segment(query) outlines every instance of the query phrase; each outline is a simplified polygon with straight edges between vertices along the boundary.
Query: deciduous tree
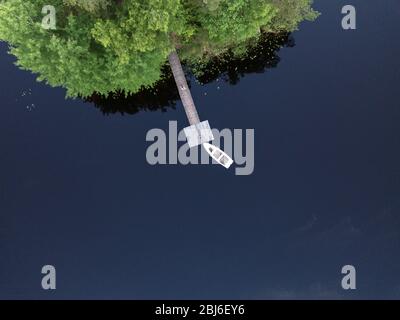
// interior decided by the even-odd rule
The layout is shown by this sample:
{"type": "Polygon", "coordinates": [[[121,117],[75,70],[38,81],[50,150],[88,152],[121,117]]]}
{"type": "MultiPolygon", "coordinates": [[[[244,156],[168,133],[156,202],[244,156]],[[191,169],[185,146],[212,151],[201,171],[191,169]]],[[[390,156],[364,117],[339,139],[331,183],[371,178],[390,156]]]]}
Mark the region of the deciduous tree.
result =
{"type": "Polygon", "coordinates": [[[42,7],[49,4],[49,0],[1,0],[0,5],[0,39],[9,43],[11,53],[17,57],[17,65],[21,68],[38,74],[38,80],[44,81],[53,86],[61,86],[67,89],[67,96],[89,96],[96,92],[102,94],[113,92],[135,93],[159,81],[169,54],[176,49],[184,62],[189,66],[208,61],[229,51],[238,56],[245,54],[247,47],[261,36],[261,30],[268,32],[289,31],[295,29],[302,20],[315,18],[316,14],[311,7],[312,0],[135,0],[50,0],[57,11],[57,30],[45,30],[41,27],[42,7]]]}

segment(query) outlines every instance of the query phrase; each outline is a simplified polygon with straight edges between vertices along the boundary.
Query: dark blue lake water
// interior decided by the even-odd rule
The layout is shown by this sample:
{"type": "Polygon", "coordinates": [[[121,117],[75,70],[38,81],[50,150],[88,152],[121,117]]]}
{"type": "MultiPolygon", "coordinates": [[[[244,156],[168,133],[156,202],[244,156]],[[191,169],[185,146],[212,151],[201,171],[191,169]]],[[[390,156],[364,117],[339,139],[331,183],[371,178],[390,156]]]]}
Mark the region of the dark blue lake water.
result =
{"type": "Polygon", "coordinates": [[[192,91],[202,119],[208,119],[214,128],[255,129],[255,169],[252,175],[240,176],[217,165],[149,165],[146,160],[146,133],[153,128],[168,130],[168,121],[176,120],[180,129],[188,124],[180,101],[174,110],[105,115],[91,103],[65,99],[65,91],[36,82],[34,74],[16,69],[4,43],[0,47],[0,165],[0,298],[141,298],[227,298],[244,299],[291,298],[400,298],[400,43],[399,38],[400,2],[396,0],[374,1],[351,0],[358,10],[357,31],[344,31],[341,26],[341,8],[350,1],[329,1],[317,0],[315,6],[322,14],[315,23],[303,23],[292,36],[296,45],[279,50],[280,64],[261,73],[248,74],[234,86],[219,80],[202,86],[192,80],[192,91]],[[55,265],[57,272],[57,290],[44,292],[41,287],[41,267],[47,264],[55,265]],[[341,287],[341,267],[348,264],[355,266],[357,271],[357,290],[345,292],[341,287]]]}

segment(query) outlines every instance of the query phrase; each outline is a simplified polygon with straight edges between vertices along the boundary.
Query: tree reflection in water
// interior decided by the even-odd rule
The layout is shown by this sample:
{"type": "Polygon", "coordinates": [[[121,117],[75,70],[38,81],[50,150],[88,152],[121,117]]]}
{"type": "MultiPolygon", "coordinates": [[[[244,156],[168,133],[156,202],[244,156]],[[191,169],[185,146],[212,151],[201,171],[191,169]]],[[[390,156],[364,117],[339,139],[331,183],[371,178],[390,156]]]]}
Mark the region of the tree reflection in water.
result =
{"type": "MultiPolygon", "coordinates": [[[[217,59],[214,59],[208,63],[197,68],[197,75],[196,79],[202,84],[206,84],[219,79],[223,80],[232,85],[236,85],[245,74],[256,73],[264,73],[267,69],[276,67],[280,61],[279,50],[283,47],[293,47],[295,44],[293,37],[289,33],[272,34],[264,33],[256,44],[248,47],[246,55],[240,58],[235,58],[232,52],[227,53],[217,59]]],[[[133,95],[126,96],[121,92],[112,93],[107,96],[97,94],[93,94],[91,97],[85,98],[85,102],[91,103],[105,114],[114,114],[116,113],[133,115],[141,111],[155,111],[159,110],[164,112],[171,108],[175,109],[176,102],[179,100],[179,96],[174,79],[167,64],[163,69],[163,77],[151,88],[145,88],[133,95]]],[[[188,82],[190,87],[190,79],[194,80],[194,76],[191,76],[188,82]]]]}

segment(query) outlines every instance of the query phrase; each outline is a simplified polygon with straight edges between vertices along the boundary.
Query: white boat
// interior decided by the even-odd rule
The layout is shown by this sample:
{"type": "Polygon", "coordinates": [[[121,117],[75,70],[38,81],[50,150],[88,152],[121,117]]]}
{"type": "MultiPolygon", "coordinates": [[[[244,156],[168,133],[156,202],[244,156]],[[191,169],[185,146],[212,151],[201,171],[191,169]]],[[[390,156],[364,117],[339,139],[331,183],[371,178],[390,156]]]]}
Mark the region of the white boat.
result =
{"type": "Polygon", "coordinates": [[[228,155],[217,147],[211,144],[207,143],[203,143],[203,146],[209,155],[217,162],[223,166],[228,169],[231,165],[233,161],[228,155]]]}

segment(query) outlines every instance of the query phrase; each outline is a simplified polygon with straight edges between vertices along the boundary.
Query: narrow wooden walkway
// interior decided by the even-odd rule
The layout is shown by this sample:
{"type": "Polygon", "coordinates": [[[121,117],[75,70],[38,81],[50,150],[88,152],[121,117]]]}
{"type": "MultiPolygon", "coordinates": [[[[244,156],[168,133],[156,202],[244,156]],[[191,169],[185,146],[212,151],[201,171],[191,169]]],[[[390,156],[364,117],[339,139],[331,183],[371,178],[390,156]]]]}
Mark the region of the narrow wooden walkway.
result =
{"type": "Polygon", "coordinates": [[[188,119],[191,126],[199,123],[200,121],[190,90],[188,86],[182,66],[178,55],[175,49],[168,57],[169,61],[173,74],[179,93],[181,99],[188,119]]]}

